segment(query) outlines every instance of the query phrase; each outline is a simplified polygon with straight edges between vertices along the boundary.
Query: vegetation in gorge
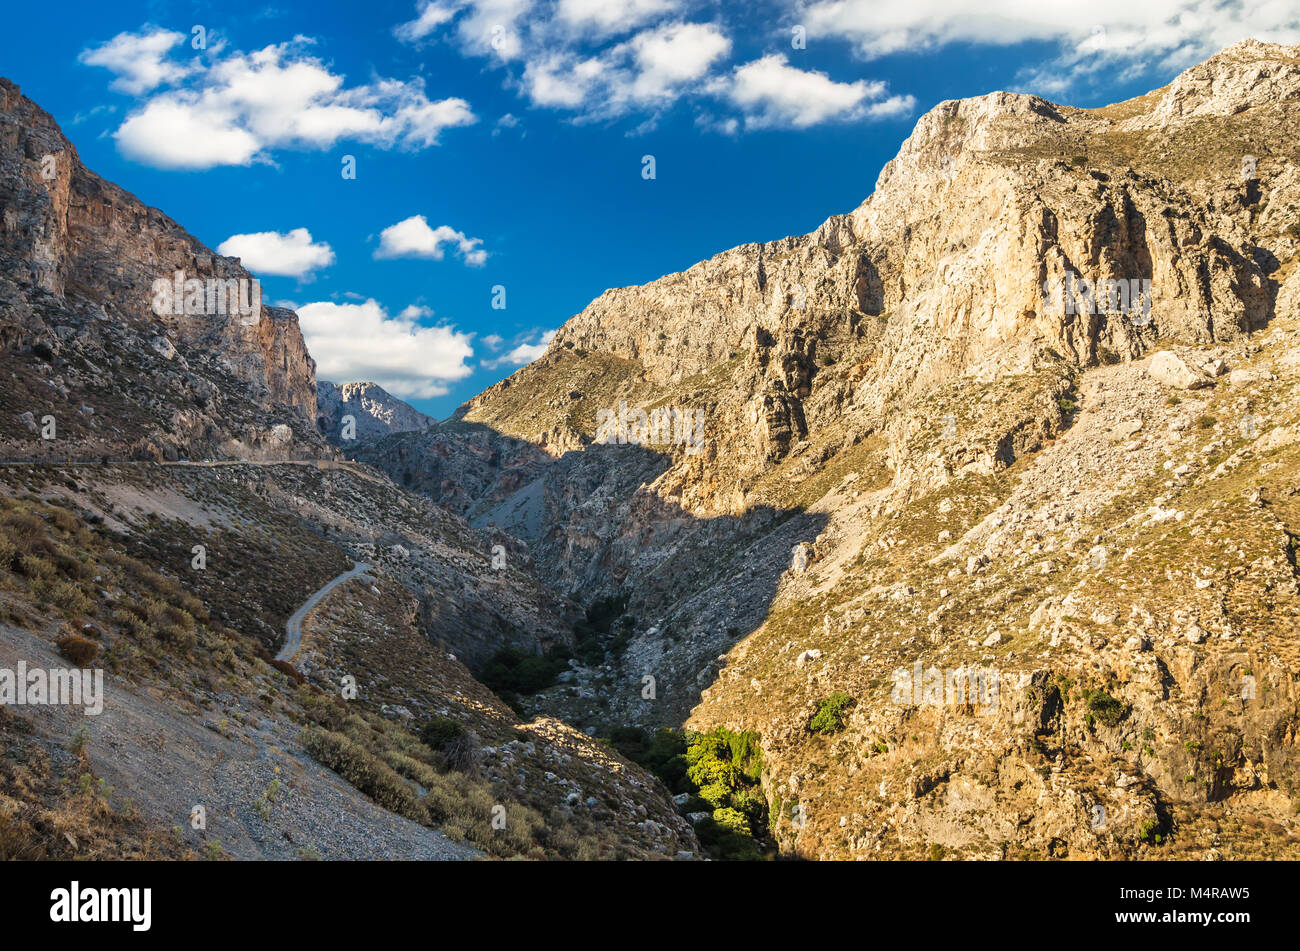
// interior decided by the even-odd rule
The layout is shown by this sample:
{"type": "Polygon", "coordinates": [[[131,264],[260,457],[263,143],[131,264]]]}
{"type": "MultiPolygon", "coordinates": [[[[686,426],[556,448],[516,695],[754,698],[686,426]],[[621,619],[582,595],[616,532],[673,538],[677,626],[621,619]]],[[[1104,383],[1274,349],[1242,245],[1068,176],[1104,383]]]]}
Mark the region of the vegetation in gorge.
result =
{"type": "Polygon", "coordinates": [[[709,856],[717,860],[760,860],[770,844],[767,803],[761,789],[762,755],[757,734],[749,731],[736,732],[720,726],[705,734],[663,728],[652,734],[633,727],[613,730],[611,741],[622,754],[657,775],[674,794],[688,796],[680,808],[688,815],[708,813],[694,822],[696,834],[709,856]]]}

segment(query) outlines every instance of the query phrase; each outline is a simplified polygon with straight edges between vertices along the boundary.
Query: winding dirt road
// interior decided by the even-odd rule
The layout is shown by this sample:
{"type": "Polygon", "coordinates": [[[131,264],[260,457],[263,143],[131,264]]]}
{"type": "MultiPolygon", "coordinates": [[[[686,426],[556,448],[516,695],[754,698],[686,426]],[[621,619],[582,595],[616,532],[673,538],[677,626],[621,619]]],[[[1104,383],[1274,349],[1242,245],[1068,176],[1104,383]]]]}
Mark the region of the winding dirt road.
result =
{"type": "Polygon", "coordinates": [[[310,596],[289,619],[286,625],[286,638],[283,646],[276,656],[276,660],[290,662],[297,650],[301,639],[301,624],[307,613],[315,607],[336,587],[349,579],[365,572],[370,566],[365,563],[356,563],[353,568],[333,578],[310,596]]]}

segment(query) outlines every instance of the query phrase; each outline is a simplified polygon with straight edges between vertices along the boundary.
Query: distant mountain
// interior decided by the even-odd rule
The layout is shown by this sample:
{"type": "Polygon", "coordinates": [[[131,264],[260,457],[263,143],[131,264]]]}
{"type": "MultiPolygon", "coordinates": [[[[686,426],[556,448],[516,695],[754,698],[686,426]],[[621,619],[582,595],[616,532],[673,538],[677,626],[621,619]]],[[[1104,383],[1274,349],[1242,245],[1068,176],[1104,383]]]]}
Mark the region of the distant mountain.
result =
{"type": "Polygon", "coordinates": [[[345,449],[394,433],[421,430],[437,421],[418,411],[373,382],[357,382],[338,384],[317,380],[317,428],[331,443],[345,449]],[[351,437],[344,438],[344,426],[347,415],[352,417],[351,437]]]}

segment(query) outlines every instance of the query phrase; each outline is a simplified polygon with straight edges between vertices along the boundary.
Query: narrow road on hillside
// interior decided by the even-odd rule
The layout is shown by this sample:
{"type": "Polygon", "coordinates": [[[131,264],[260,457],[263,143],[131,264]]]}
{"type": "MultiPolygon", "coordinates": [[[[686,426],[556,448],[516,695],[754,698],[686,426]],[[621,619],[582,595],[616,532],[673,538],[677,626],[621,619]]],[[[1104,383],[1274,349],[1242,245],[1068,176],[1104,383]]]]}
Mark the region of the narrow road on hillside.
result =
{"type": "Polygon", "coordinates": [[[276,656],[276,660],[290,662],[297,650],[301,639],[301,624],[307,613],[315,607],[338,585],[368,570],[370,566],[365,563],[356,563],[353,568],[333,578],[310,596],[289,619],[286,626],[286,639],[282,648],[276,656]]]}
{"type": "Polygon", "coordinates": [[[68,459],[61,462],[41,459],[10,459],[0,461],[0,466],[13,467],[34,467],[39,466],[75,468],[83,468],[125,466],[160,466],[206,468],[242,466],[254,466],[265,467],[290,465],[314,467],[322,471],[331,470],[345,471],[371,482],[382,485],[394,484],[387,478],[367,471],[360,464],[345,460],[254,460],[168,461],[154,462],[138,460],[79,461],[68,459]]]}

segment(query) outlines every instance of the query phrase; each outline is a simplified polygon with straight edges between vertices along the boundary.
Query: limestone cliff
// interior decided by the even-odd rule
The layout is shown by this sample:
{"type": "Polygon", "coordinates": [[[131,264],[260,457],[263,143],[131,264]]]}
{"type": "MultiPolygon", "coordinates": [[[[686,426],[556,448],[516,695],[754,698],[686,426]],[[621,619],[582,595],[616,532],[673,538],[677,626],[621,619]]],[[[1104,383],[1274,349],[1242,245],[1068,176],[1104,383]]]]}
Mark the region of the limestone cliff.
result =
{"type": "Polygon", "coordinates": [[[214,253],[165,215],[87,169],[54,120],[5,79],[0,82],[0,340],[11,375],[3,406],[5,454],[22,456],[141,455],[145,457],[280,455],[291,451],[311,455],[324,447],[313,431],[316,405],[315,370],[293,312],[261,304],[254,277],[235,260],[214,253]],[[182,281],[202,281],[202,293],[194,305],[157,306],[155,281],[170,285],[179,271],[182,281]],[[56,440],[34,439],[23,415],[56,419],[56,440]],[[238,286],[244,297],[217,299],[220,292],[238,286]],[[237,299],[248,312],[234,310],[237,299]]]}

